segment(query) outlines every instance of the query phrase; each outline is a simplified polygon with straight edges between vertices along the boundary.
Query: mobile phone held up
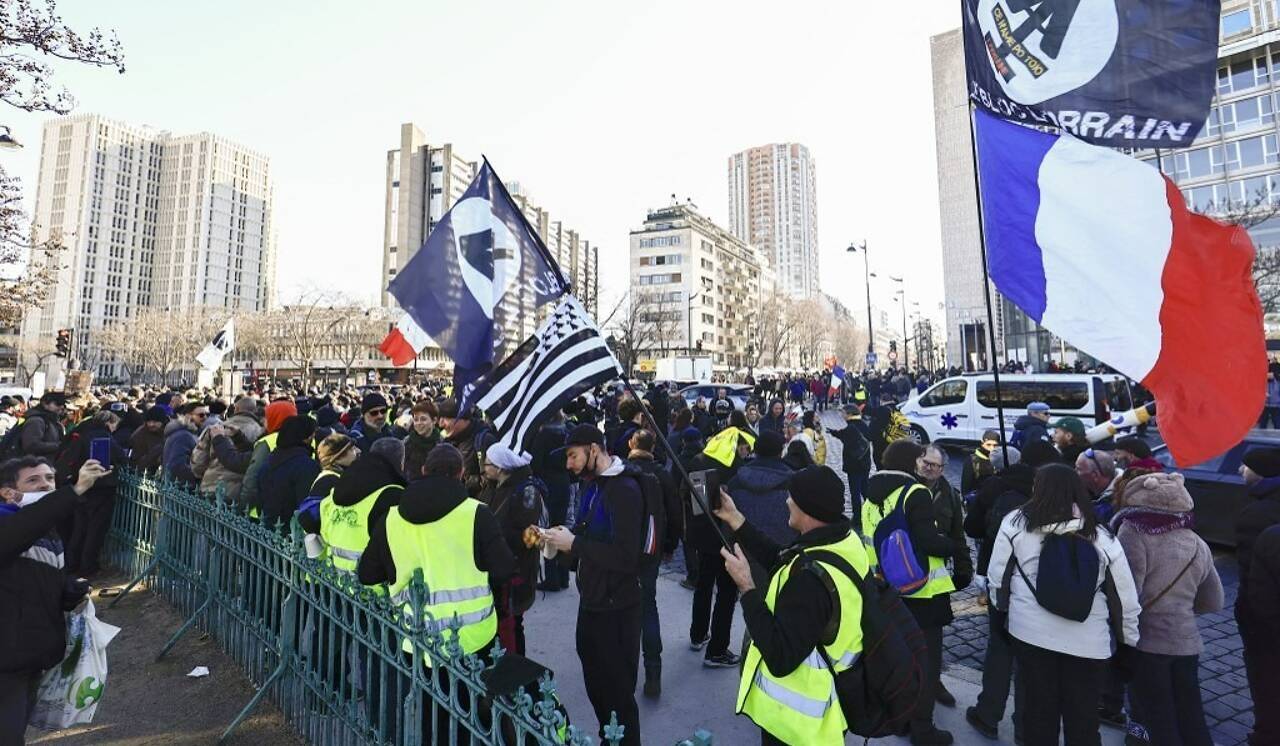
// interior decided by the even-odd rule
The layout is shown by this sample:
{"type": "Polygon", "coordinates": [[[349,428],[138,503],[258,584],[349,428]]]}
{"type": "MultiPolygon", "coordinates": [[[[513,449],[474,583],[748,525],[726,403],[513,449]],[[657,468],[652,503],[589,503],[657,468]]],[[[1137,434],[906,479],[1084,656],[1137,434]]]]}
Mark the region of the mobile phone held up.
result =
{"type": "Polygon", "coordinates": [[[105,469],[111,469],[111,442],[109,438],[95,438],[90,441],[89,458],[98,462],[105,469]]]}
{"type": "Polygon", "coordinates": [[[694,490],[699,494],[693,498],[692,511],[694,515],[701,515],[705,514],[703,507],[705,504],[712,512],[720,507],[720,485],[719,472],[713,469],[691,472],[689,476],[694,490]]]}

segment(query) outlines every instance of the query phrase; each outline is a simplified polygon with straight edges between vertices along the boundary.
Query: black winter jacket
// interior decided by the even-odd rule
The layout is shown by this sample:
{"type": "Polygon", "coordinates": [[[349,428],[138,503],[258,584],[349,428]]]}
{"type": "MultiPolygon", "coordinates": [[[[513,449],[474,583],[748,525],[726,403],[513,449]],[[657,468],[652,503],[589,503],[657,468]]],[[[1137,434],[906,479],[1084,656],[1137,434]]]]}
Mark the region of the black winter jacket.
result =
{"type": "MultiPolygon", "coordinates": [[[[589,611],[606,611],[629,608],[641,602],[639,578],[640,562],[645,535],[643,495],[637,479],[618,472],[615,476],[599,476],[580,486],[581,519],[576,520],[571,558],[577,565],[577,583],[580,595],[580,608],[589,611]]],[[[616,460],[612,466],[620,469],[626,466],[616,460]]]]}
{"type": "Polygon", "coordinates": [[[845,428],[826,431],[842,443],[842,468],[845,473],[852,476],[865,476],[870,472],[872,451],[871,443],[872,439],[870,430],[866,422],[860,417],[848,421],[845,428]]]}
{"type": "Polygon", "coordinates": [[[796,541],[797,533],[788,526],[789,512],[786,502],[789,495],[788,486],[794,472],[782,459],[756,458],[743,464],[726,487],[739,511],[754,528],[782,547],[796,541]]]}
{"type": "Polygon", "coordinates": [[[307,446],[290,446],[272,451],[264,468],[260,471],[257,498],[260,503],[261,519],[263,525],[270,528],[277,527],[283,532],[287,532],[292,515],[307,496],[320,470],[307,446]]]}
{"type": "Polygon", "coordinates": [[[1262,532],[1273,526],[1280,524],[1280,476],[1263,480],[1252,487],[1249,494],[1255,499],[1237,515],[1235,527],[1236,541],[1236,552],[1239,568],[1239,594],[1237,598],[1237,606],[1242,603],[1248,604],[1248,592],[1253,555],[1254,544],[1262,532]]]}
{"type": "Polygon", "coordinates": [[[65,432],[58,416],[40,406],[29,410],[19,433],[20,446],[23,455],[40,456],[52,459],[60,449],[65,432]]]}
{"type": "Polygon", "coordinates": [[[0,510],[0,673],[33,673],[53,667],[63,659],[66,641],[63,611],[73,609],[83,595],[72,590],[61,566],[62,544],[55,530],[56,525],[70,516],[82,499],[68,486],[56,490],[35,503],[16,511],[0,510]],[[53,560],[57,565],[44,561],[40,557],[53,560]]]}
{"type": "Polygon", "coordinates": [[[1029,500],[1034,479],[1034,469],[1023,464],[1014,464],[996,475],[983,481],[964,521],[964,528],[966,535],[979,541],[979,549],[976,570],[977,575],[986,576],[990,559],[999,528],[1005,516],[1029,500]]]}
{"type": "Polygon", "coordinates": [[[441,442],[442,436],[439,429],[433,429],[432,433],[425,437],[418,434],[416,430],[411,430],[403,440],[405,447],[405,476],[410,481],[416,481],[424,477],[423,468],[427,456],[433,448],[441,442]]]}
{"type": "MultiPolygon", "coordinates": [[[[1247,603],[1249,610],[1262,627],[1261,636],[1273,640],[1280,639],[1280,523],[1263,532],[1254,543],[1249,588],[1241,590],[1241,595],[1248,594],[1247,603]]],[[[1271,671],[1269,675],[1280,675],[1280,672],[1271,671]]]]}

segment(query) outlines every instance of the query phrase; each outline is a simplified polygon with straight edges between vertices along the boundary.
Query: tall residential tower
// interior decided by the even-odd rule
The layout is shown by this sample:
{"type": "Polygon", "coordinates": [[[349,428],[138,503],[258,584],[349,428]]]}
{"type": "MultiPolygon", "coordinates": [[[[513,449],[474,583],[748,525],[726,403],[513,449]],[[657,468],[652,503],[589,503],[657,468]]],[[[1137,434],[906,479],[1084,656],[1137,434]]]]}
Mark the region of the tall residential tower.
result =
{"type": "Polygon", "coordinates": [[[728,161],[729,231],[739,239],[762,251],[772,265],[779,291],[795,299],[809,299],[820,293],[816,205],[816,167],[808,149],[799,143],[779,143],[750,148],[730,156],[728,161]]]}
{"type": "Polygon", "coordinates": [[[52,339],[59,328],[75,330],[74,359],[103,378],[121,376],[122,368],[96,340],[103,327],[132,318],[141,308],[182,309],[201,307],[250,311],[266,310],[274,301],[273,187],[267,156],[209,133],[182,136],[86,114],[51,120],[45,123],[34,213],[34,241],[39,242],[58,235],[68,250],[52,258],[60,266],[52,294],[41,308],[28,314],[23,325],[23,337],[52,339]]]}

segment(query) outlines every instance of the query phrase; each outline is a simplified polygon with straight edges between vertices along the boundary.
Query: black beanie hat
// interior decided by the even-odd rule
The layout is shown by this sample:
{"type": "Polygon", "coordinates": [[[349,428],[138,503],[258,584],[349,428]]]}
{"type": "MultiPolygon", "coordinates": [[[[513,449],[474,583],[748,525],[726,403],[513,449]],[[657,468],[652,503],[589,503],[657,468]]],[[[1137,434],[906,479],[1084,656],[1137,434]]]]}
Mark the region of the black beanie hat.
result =
{"type": "Polygon", "coordinates": [[[602,432],[595,425],[584,423],[576,426],[568,433],[565,444],[567,446],[581,446],[595,444],[604,447],[604,437],[602,432]]]}
{"type": "Polygon", "coordinates": [[[817,520],[827,523],[836,523],[847,519],[844,513],[845,501],[845,491],[844,484],[830,468],[823,466],[813,466],[802,469],[791,476],[789,486],[790,497],[802,511],[817,520]]]}
{"type": "Polygon", "coordinates": [[[763,458],[781,458],[783,448],[785,444],[782,436],[777,432],[770,430],[765,430],[758,437],[754,447],[754,451],[757,456],[763,458]]]}
{"type": "Polygon", "coordinates": [[[1271,478],[1280,476],[1280,448],[1274,447],[1261,447],[1251,449],[1242,459],[1244,465],[1263,478],[1271,478]]]}

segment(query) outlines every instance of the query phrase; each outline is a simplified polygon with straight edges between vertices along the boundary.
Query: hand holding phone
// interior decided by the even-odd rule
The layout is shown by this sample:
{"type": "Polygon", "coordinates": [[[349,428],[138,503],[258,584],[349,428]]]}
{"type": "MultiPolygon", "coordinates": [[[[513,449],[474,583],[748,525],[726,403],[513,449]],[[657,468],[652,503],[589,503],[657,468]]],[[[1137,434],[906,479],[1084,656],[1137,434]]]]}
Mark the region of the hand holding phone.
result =
{"type": "Polygon", "coordinates": [[[97,461],[104,469],[111,469],[111,442],[109,438],[95,438],[90,441],[89,459],[97,461]]]}

